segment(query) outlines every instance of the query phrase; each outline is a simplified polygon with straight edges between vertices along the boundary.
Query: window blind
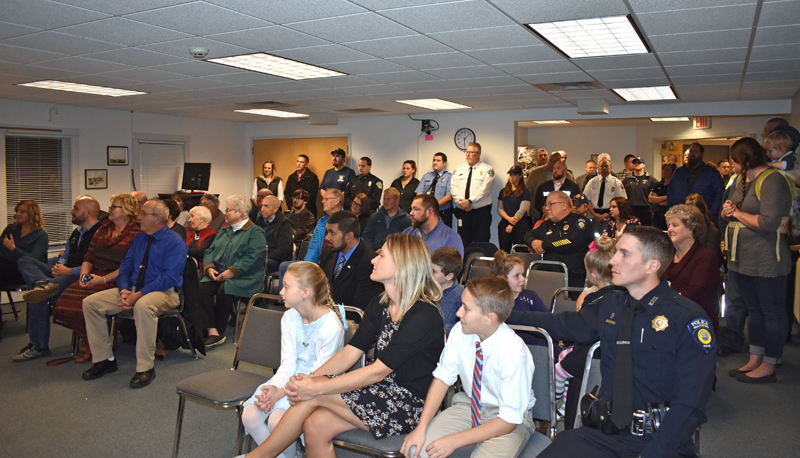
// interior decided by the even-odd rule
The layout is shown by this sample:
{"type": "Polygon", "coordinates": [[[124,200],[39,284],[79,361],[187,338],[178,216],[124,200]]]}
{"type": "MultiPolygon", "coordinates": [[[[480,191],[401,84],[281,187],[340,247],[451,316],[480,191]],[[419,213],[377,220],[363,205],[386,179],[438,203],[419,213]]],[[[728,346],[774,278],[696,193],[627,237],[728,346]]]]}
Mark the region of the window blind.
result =
{"type": "Polygon", "coordinates": [[[14,208],[19,201],[27,199],[35,200],[43,213],[44,227],[48,234],[50,245],[62,245],[66,243],[73,229],[71,221],[72,196],[70,138],[5,135],[7,210],[8,224],[13,224],[14,208]]]}

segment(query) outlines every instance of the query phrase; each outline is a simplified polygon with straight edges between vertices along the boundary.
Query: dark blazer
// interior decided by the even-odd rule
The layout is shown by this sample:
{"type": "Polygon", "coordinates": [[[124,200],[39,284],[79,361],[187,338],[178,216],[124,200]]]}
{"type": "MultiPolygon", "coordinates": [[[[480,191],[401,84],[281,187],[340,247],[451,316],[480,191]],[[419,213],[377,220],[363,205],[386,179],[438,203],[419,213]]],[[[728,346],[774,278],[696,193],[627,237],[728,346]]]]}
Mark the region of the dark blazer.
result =
{"type": "MultiPolygon", "coordinates": [[[[536,210],[541,211],[546,202],[547,194],[555,189],[553,180],[548,180],[539,186],[533,198],[534,203],[533,205],[536,210]]],[[[562,191],[568,192],[571,197],[582,192],[576,183],[567,178],[562,185],[560,189],[562,191]]]]}
{"type": "Polygon", "coordinates": [[[373,297],[383,292],[383,285],[373,281],[369,278],[372,271],[371,261],[376,255],[375,251],[363,240],[357,246],[338,276],[334,279],[334,273],[339,256],[339,252],[334,252],[328,246],[323,252],[320,259],[320,265],[323,269],[330,283],[331,296],[335,303],[355,306],[365,310],[367,306],[373,297]]]}

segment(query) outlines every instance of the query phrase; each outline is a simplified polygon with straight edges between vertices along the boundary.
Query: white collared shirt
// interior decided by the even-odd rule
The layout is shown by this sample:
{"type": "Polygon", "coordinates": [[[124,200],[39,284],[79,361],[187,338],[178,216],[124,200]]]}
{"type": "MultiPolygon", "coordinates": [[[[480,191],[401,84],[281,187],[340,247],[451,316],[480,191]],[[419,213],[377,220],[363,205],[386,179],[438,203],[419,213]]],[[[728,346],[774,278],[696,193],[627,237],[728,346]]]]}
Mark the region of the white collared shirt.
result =
{"type": "MultiPolygon", "coordinates": [[[[472,203],[472,207],[476,209],[492,204],[492,192],[495,175],[493,168],[485,162],[478,162],[473,168],[470,190],[470,199],[472,203]]],[[[465,195],[467,179],[469,175],[470,167],[467,162],[458,166],[453,173],[450,184],[450,190],[455,206],[458,206],[460,201],[464,199],[465,195]]]]}
{"type": "MultiPolygon", "coordinates": [[[[534,369],[534,365],[531,354],[523,340],[503,322],[497,331],[481,343],[483,354],[483,367],[481,389],[481,404],[499,407],[498,417],[509,423],[522,424],[526,411],[533,407],[536,400],[531,386],[534,369]]],[[[471,397],[473,374],[476,355],[476,342],[481,341],[476,334],[463,334],[460,321],[451,330],[437,366],[433,373],[434,377],[450,385],[454,384],[457,376],[461,378],[465,393],[471,397]]]]}
{"type": "Polygon", "coordinates": [[[584,189],[584,194],[591,202],[594,209],[600,208],[605,209],[609,208],[611,199],[618,197],[623,197],[627,198],[627,194],[621,182],[618,178],[611,174],[606,177],[606,181],[603,206],[599,208],[598,203],[600,188],[602,184],[603,177],[599,174],[588,181],[584,189]]]}

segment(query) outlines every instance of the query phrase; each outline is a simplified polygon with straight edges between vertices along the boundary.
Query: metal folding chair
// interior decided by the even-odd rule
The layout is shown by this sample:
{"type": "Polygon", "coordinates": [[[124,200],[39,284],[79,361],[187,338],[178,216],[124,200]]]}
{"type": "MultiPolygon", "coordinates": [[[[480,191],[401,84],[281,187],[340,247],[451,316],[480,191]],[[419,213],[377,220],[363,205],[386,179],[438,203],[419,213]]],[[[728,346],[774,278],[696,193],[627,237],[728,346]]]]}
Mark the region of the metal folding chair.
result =
{"type": "Polygon", "coordinates": [[[491,273],[491,266],[494,261],[495,257],[473,257],[470,261],[462,284],[466,284],[470,279],[490,275],[491,273]]]}
{"type": "Polygon", "coordinates": [[[572,300],[567,293],[571,292],[575,292],[579,293],[583,291],[583,288],[571,287],[564,287],[556,290],[552,297],[550,307],[551,305],[551,313],[572,312],[576,311],[576,306],[577,300],[572,300]]]}
{"type": "Polygon", "coordinates": [[[525,288],[536,292],[540,298],[551,298],[555,291],[568,286],[568,269],[564,263],[553,261],[534,261],[529,266],[526,275],[526,284],[525,288]],[[562,269],[563,272],[544,270],[539,270],[539,267],[553,266],[562,269]]]}

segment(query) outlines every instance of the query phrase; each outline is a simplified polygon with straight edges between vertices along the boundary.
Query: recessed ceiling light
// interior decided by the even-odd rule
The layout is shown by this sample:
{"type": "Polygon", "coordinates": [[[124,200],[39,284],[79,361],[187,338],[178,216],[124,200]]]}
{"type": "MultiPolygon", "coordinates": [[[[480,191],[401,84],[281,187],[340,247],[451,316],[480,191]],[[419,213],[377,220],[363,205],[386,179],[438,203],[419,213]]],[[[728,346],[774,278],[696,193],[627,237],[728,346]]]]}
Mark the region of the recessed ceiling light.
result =
{"type": "Polygon", "coordinates": [[[397,102],[434,110],[444,110],[457,109],[472,108],[472,107],[436,98],[430,99],[422,99],[400,100],[395,100],[397,102]]]}
{"type": "Polygon", "coordinates": [[[342,76],[347,74],[331,70],[264,53],[249,54],[220,58],[207,59],[206,61],[248,70],[296,80],[342,76]]]}
{"type": "Polygon", "coordinates": [[[147,92],[134,91],[105,87],[82,84],[57,81],[53,80],[44,80],[35,82],[17,84],[17,85],[31,87],[71,92],[83,93],[106,96],[117,97],[136,95],[147,94],[147,92]]]}
{"type": "Polygon", "coordinates": [[[307,114],[297,113],[276,110],[264,109],[249,109],[247,110],[233,110],[236,112],[251,114],[284,118],[304,118],[309,116],[307,114]]]}
{"type": "Polygon", "coordinates": [[[627,101],[641,101],[664,100],[674,100],[676,97],[670,86],[662,86],[658,87],[625,88],[619,89],[611,89],[627,101]]]}
{"type": "Polygon", "coordinates": [[[650,118],[651,121],[656,122],[686,122],[690,121],[690,117],[661,117],[659,118],[650,118]]]}
{"type": "Polygon", "coordinates": [[[610,17],[531,24],[526,25],[565,54],[571,58],[640,54],[649,52],[638,31],[628,15],[610,17]]]}
{"type": "Polygon", "coordinates": [[[564,120],[546,120],[544,121],[533,121],[534,123],[541,124],[568,124],[571,122],[564,120]]]}

